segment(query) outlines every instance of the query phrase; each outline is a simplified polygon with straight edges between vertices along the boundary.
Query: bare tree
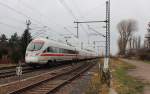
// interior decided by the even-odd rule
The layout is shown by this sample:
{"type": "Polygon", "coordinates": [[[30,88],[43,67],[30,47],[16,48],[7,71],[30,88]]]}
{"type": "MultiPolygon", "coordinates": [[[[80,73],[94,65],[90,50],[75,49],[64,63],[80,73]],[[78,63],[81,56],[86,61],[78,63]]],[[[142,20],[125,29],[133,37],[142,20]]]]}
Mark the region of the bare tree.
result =
{"type": "Polygon", "coordinates": [[[119,53],[120,55],[124,55],[125,53],[126,47],[128,42],[131,38],[133,34],[137,29],[137,22],[134,20],[130,19],[128,20],[124,20],[118,23],[117,27],[118,29],[118,31],[120,35],[118,43],[119,49],[119,53]]]}
{"type": "Polygon", "coordinates": [[[141,48],[141,37],[139,35],[138,40],[138,48],[141,48]]]}
{"type": "Polygon", "coordinates": [[[133,48],[132,47],[132,36],[129,40],[129,49],[133,48]]]}

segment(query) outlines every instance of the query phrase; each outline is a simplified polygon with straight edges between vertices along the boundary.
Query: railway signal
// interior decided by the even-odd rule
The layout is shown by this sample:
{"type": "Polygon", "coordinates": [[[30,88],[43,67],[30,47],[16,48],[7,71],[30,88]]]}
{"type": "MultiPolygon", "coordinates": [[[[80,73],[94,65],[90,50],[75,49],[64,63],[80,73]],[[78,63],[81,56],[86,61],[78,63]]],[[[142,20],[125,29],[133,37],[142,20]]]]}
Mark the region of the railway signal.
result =
{"type": "Polygon", "coordinates": [[[20,60],[19,63],[18,67],[16,67],[16,75],[20,77],[22,74],[22,68],[20,60]]]}

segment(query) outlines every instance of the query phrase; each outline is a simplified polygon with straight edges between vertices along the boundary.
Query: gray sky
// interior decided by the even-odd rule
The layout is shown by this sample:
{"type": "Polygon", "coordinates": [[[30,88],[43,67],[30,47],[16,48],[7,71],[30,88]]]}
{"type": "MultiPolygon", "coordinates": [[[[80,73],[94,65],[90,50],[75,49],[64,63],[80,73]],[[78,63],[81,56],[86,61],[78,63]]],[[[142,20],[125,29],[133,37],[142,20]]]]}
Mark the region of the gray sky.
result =
{"type": "MultiPolygon", "coordinates": [[[[26,27],[25,22],[26,19],[30,19],[32,23],[31,27],[32,29],[31,31],[32,35],[37,35],[41,32],[45,32],[44,35],[40,34],[42,36],[48,35],[52,37],[54,36],[58,38],[60,38],[59,34],[70,34],[69,32],[76,34],[76,30],[74,27],[76,26],[73,22],[77,20],[81,21],[98,20],[105,20],[105,0],[0,0],[0,34],[5,33],[8,37],[14,33],[17,32],[19,35],[22,34],[25,28],[26,27]],[[48,28],[47,29],[41,28],[44,26],[48,26],[48,28]],[[42,31],[38,31],[42,29],[47,31],[48,32],[42,31]],[[68,29],[66,31],[64,27],[68,29]]],[[[117,45],[118,33],[116,27],[117,23],[122,20],[127,19],[134,19],[138,21],[139,30],[138,31],[137,35],[140,35],[144,41],[144,36],[146,32],[147,24],[150,20],[150,12],[149,14],[150,5],[149,7],[150,1],[148,0],[111,0],[111,51],[113,54],[117,53],[117,45]]],[[[87,44],[88,39],[87,34],[94,33],[94,32],[88,29],[87,25],[102,33],[105,33],[105,29],[101,28],[106,24],[98,23],[96,24],[84,24],[80,25],[80,32],[79,34],[80,40],[85,41],[87,44]]],[[[89,39],[91,43],[92,41],[93,40],[105,40],[101,37],[97,36],[90,36],[89,39]]],[[[99,45],[104,45],[104,43],[100,43],[99,45]]]]}

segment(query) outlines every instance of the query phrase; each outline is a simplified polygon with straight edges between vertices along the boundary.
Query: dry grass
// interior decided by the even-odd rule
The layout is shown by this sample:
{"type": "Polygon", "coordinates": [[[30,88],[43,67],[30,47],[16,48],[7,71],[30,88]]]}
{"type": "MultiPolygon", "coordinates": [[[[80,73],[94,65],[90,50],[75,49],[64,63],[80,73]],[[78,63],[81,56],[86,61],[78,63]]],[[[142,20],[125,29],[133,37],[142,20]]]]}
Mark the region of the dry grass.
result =
{"type": "MultiPolygon", "coordinates": [[[[100,74],[99,73],[98,69],[97,69],[90,82],[90,86],[89,87],[85,93],[86,94],[108,94],[108,90],[109,90],[107,86],[108,85],[103,85],[101,82],[100,74]]],[[[98,63],[103,63],[101,61],[98,63]]]]}
{"type": "Polygon", "coordinates": [[[99,74],[97,73],[95,73],[95,76],[94,74],[90,82],[90,85],[85,93],[86,94],[99,94],[101,85],[100,78],[99,74]]]}
{"type": "Polygon", "coordinates": [[[119,94],[141,94],[143,90],[143,83],[139,82],[139,81],[132,77],[127,74],[128,69],[132,69],[136,67],[132,65],[124,62],[118,59],[116,59],[111,61],[113,62],[111,63],[113,67],[113,71],[114,70],[112,74],[113,76],[113,85],[115,89],[118,93],[119,94]]]}
{"type": "MultiPolygon", "coordinates": [[[[119,59],[111,59],[111,63],[112,77],[113,75],[112,82],[113,82],[112,87],[115,89],[118,94],[141,94],[143,90],[143,85],[144,87],[143,83],[139,82],[139,81],[132,77],[127,74],[128,70],[128,69],[132,69],[136,68],[135,66],[122,61],[119,59]]],[[[100,80],[100,75],[99,77],[98,72],[97,70],[97,75],[94,75],[91,80],[90,86],[89,87],[85,93],[86,94],[108,94],[109,90],[109,89],[106,84],[102,84],[100,80]]]]}
{"type": "Polygon", "coordinates": [[[145,63],[150,64],[150,61],[144,61],[145,63]]]}

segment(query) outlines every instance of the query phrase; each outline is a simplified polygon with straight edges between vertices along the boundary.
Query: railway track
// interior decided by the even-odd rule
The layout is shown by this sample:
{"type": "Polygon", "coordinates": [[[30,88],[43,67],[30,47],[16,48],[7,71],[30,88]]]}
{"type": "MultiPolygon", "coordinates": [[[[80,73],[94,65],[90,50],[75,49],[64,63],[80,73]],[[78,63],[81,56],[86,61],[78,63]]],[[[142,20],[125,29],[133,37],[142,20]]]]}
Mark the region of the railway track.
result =
{"type": "Polygon", "coordinates": [[[51,94],[57,91],[59,88],[68,83],[72,80],[80,76],[80,74],[84,72],[92,66],[94,64],[89,64],[88,66],[87,64],[85,65],[80,66],[75,69],[71,70],[59,75],[57,75],[51,78],[40,82],[32,85],[26,88],[10,93],[11,94],[34,94],[32,93],[37,94],[51,94]]]}
{"type": "MultiPolygon", "coordinates": [[[[16,67],[11,68],[9,69],[10,68],[2,70],[0,72],[0,79],[6,78],[14,76],[16,76],[16,67]]],[[[36,68],[36,69],[26,65],[27,66],[21,66],[23,67],[22,72],[22,74],[28,73],[32,72],[37,71],[48,69],[48,66],[47,68],[43,67],[45,68],[36,68]]],[[[57,68],[62,67],[66,64],[62,65],[64,64],[57,66],[50,67],[54,69],[57,67],[57,68]]]]}
{"type": "MultiPolygon", "coordinates": [[[[6,78],[14,76],[16,76],[16,66],[15,68],[6,70],[6,69],[0,72],[0,79],[6,78]]],[[[44,70],[48,70],[48,66],[47,68],[43,67],[45,68],[36,68],[36,69],[29,66],[23,66],[22,73],[23,74],[37,71],[44,70]]],[[[60,65],[59,67],[58,65],[57,68],[62,67],[65,65],[60,65]]],[[[56,66],[52,67],[49,69],[55,69],[56,67],[56,66]]]]}
{"type": "MultiPolygon", "coordinates": [[[[6,69],[2,71],[1,69],[0,75],[0,79],[3,78],[14,76],[16,75],[16,71],[15,67],[12,69],[10,69],[6,70],[6,69]]],[[[22,71],[23,75],[24,73],[28,73],[33,71],[34,69],[30,67],[25,66],[25,68],[24,66],[22,71]]]]}
{"type": "Polygon", "coordinates": [[[91,63],[81,63],[83,64],[79,64],[75,66],[71,66],[69,65],[63,68],[58,69],[54,71],[52,71],[48,73],[42,74],[38,76],[34,77],[24,80],[15,82],[0,86],[0,90],[2,90],[1,94],[7,94],[5,93],[14,94],[34,94],[32,93],[37,94],[50,94],[56,92],[58,89],[72,80],[80,76],[80,74],[81,74],[87,70],[95,64],[91,63]],[[10,90],[7,90],[8,89],[10,90]]]}
{"type": "MultiPolygon", "coordinates": [[[[15,66],[10,66],[2,67],[1,66],[0,71],[11,69],[13,69],[17,67],[17,65],[13,65],[15,66]]],[[[20,64],[23,66],[21,67],[27,67],[29,65],[24,64],[20,64]]]]}

